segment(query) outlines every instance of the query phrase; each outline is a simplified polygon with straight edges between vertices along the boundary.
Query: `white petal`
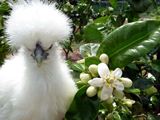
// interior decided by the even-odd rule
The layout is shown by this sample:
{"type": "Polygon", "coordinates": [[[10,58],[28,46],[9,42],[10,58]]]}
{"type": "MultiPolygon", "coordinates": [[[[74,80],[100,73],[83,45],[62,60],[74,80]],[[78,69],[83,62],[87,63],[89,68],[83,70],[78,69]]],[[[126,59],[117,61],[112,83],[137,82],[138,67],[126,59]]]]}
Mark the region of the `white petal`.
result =
{"type": "Polygon", "coordinates": [[[104,85],[102,89],[101,98],[101,100],[106,100],[112,95],[113,89],[112,87],[106,87],[106,85],[104,85]]]}
{"type": "Polygon", "coordinates": [[[121,81],[115,80],[113,84],[117,91],[123,91],[124,90],[124,86],[123,83],[119,82],[121,81]]]}
{"type": "Polygon", "coordinates": [[[128,88],[132,86],[133,83],[131,79],[122,77],[120,79],[124,86],[124,87],[128,88]]]}
{"type": "Polygon", "coordinates": [[[98,66],[98,72],[100,77],[102,78],[106,78],[110,73],[108,66],[104,63],[100,63],[98,66]]]}
{"type": "Polygon", "coordinates": [[[116,68],[113,72],[113,74],[116,78],[120,78],[122,75],[122,70],[120,68],[116,68]]]}
{"type": "Polygon", "coordinates": [[[90,86],[98,87],[102,87],[104,83],[103,79],[101,78],[95,78],[93,79],[88,81],[88,84],[92,85],[90,86]]]}

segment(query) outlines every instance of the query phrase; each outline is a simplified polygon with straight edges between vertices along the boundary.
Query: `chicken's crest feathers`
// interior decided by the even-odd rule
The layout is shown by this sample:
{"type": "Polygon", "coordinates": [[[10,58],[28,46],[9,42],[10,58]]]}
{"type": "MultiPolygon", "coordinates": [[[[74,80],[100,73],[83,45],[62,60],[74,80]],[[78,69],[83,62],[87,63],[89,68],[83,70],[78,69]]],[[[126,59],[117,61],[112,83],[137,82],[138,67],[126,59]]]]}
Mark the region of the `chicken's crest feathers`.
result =
{"type": "Polygon", "coordinates": [[[13,5],[12,9],[13,9],[7,21],[6,22],[6,33],[11,44],[12,45],[16,47],[25,46],[30,49],[32,49],[38,40],[39,41],[40,41],[44,47],[49,47],[51,43],[55,42],[59,42],[69,37],[71,32],[70,21],[66,15],[65,15],[60,11],[56,8],[54,3],[48,3],[44,1],[38,0],[19,0],[19,2],[18,3],[13,5]],[[19,4],[19,3],[23,3],[24,4],[19,4]]]}

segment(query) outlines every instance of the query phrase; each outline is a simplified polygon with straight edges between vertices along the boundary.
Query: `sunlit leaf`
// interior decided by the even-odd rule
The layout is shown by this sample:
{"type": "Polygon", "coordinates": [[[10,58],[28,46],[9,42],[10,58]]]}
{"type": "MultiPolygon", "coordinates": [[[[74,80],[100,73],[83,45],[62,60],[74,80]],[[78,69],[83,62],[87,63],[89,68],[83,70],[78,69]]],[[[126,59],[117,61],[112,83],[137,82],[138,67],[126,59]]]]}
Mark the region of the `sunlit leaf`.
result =
{"type": "Polygon", "coordinates": [[[83,57],[96,56],[97,51],[100,45],[101,44],[91,43],[87,43],[89,44],[84,44],[80,46],[80,52],[83,57]]]}
{"type": "Polygon", "coordinates": [[[86,96],[86,89],[89,87],[85,86],[81,88],[77,93],[70,107],[70,108],[66,114],[66,119],[69,120],[95,120],[96,117],[98,113],[99,105],[100,102],[99,101],[97,98],[98,97],[94,97],[90,98],[86,96]]]}
{"type": "Polygon", "coordinates": [[[87,68],[92,64],[94,64],[98,65],[100,62],[99,58],[95,56],[93,57],[87,57],[85,60],[85,67],[87,68]]]}
{"type": "Polygon", "coordinates": [[[118,67],[123,67],[130,63],[134,60],[140,57],[145,55],[159,43],[160,43],[160,21],[152,20],[149,20],[145,21],[139,21],[127,24],[123,26],[118,28],[107,36],[106,37],[103,42],[102,42],[98,51],[98,55],[100,55],[102,53],[107,53],[109,56],[110,60],[110,64],[113,68],[118,67]]]}
{"type": "Polygon", "coordinates": [[[103,38],[103,35],[102,34],[97,28],[94,24],[91,24],[87,26],[84,28],[84,33],[83,37],[84,35],[84,40],[87,42],[101,42],[103,38]]]}

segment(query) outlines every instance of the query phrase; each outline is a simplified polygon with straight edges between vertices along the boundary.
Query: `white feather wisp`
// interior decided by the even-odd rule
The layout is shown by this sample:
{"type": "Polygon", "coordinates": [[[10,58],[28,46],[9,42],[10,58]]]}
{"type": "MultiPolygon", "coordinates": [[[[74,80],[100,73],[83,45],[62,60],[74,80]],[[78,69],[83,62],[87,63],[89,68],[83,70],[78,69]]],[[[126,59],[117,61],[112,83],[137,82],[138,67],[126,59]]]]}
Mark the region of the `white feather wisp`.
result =
{"type": "Polygon", "coordinates": [[[11,44],[17,47],[18,45],[18,47],[23,45],[31,47],[37,40],[42,40],[43,42],[43,44],[49,44],[54,41],[61,41],[68,38],[71,32],[70,21],[67,16],[66,16],[60,11],[56,9],[55,4],[49,4],[45,2],[41,2],[37,0],[35,0],[35,1],[27,3],[21,4],[15,4],[13,7],[13,9],[9,18],[6,22],[6,34],[7,34],[11,44]]]}
{"type": "Polygon", "coordinates": [[[58,49],[57,42],[61,41],[68,38],[71,32],[70,23],[67,17],[63,13],[56,9],[54,5],[50,5],[39,1],[40,2],[33,2],[22,4],[18,4],[14,6],[10,16],[6,23],[6,33],[10,41],[11,45],[19,48],[18,53],[10,59],[5,61],[4,65],[0,69],[0,120],[62,120],[67,110],[70,105],[75,94],[77,90],[76,86],[69,72],[69,70],[65,62],[61,57],[58,49]],[[31,52],[34,48],[38,40],[41,42],[43,47],[46,48],[52,44],[53,46],[49,53],[48,59],[39,67],[31,56],[31,52]]]}

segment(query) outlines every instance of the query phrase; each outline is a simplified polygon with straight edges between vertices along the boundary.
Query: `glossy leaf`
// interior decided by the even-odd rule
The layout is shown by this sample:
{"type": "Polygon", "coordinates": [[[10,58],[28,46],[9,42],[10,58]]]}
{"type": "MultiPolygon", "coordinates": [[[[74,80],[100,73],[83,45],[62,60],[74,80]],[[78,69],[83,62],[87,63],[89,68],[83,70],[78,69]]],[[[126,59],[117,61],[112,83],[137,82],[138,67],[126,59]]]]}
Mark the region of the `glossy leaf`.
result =
{"type": "Polygon", "coordinates": [[[94,24],[98,26],[98,25],[102,25],[106,24],[109,19],[109,17],[107,16],[102,16],[104,17],[100,17],[94,20],[94,24]]]}
{"type": "Polygon", "coordinates": [[[104,17],[100,17],[94,20],[93,22],[94,24],[97,28],[97,29],[101,31],[102,30],[106,29],[106,25],[109,21],[109,16],[102,16],[104,17]]]}
{"type": "Polygon", "coordinates": [[[98,48],[99,48],[100,44],[93,43],[90,43],[82,45],[80,47],[80,52],[83,57],[96,56],[98,48]]]}
{"type": "Polygon", "coordinates": [[[101,42],[103,38],[103,36],[101,32],[97,29],[96,25],[92,24],[89,25],[84,28],[84,36],[83,36],[85,41],[88,42],[96,42],[100,41],[101,42]]]}
{"type": "Polygon", "coordinates": [[[85,86],[81,88],[77,93],[70,107],[70,108],[66,114],[66,119],[69,120],[95,120],[96,117],[98,113],[99,105],[99,101],[96,96],[91,98],[90,98],[86,96],[86,92],[87,86],[85,86]]]}
{"type": "Polygon", "coordinates": [[[109,0],[109,1],[113,7],[116,7],[117,5],[117,0],[109,0]]]}
{"type": "Polygon", "coordinates": [[[119,67],[123,67],[130,63],[134,60],[140,57],[145,55],[159,43],[160,43],[160,21],[152,20],[148,20],[146,21],[141,21],[130,23],[118,28],[107,36],[101,44],[99,49],[98,51],[98,55],[103,54],[101,53],[106,53],[109,55],[110,61],[112,68],[119,67]]]}
{"type": "Polygon", "coordinates": [[[158,72],[160,72],[160,60],[156,60],[152,61],[151,65],[152,69],[153,69],[158,72]]]}
{"type": "Polygon", "coordinates": [[[85,60],[85,67],[87,68],[92,64],[96,64],[97,66],[100,62],[99,58],[98,58],[94,56],[95,57],[87,57],[85,60]]]}
{"type": "Polygon", "coordinates": [[[76,63],[72,64],[74,63],[70,64],[71,69],[78,72],[83,72],[85,69],[84,65],[76,63]]]}
{"type": "Polygon", "coordinates": [[[141,90],[140,92],[140,89],[132,88],[134,89],[126,89],[125,92],[130,93],[136,94],[140,94],[141,90]]]}
{"type": "Polygon", "coordinates": [[[143,90],[152,86],[153,84],[153,82],[152,81],[148,79],[146,79],[142,78],[144,79],[140,78],[136,80],[133,85],[134,87],[139,89],[143,90]]]}

